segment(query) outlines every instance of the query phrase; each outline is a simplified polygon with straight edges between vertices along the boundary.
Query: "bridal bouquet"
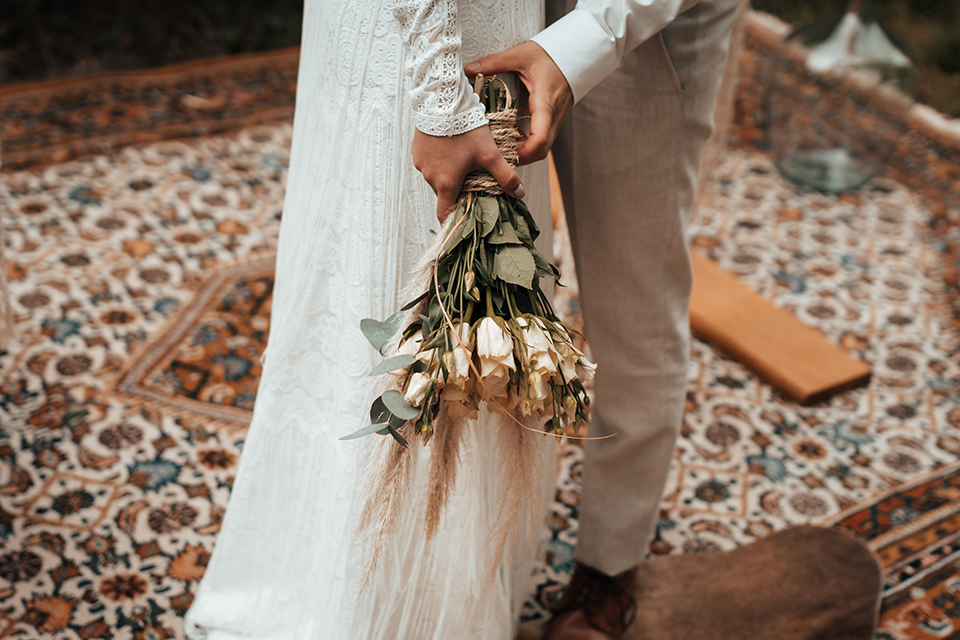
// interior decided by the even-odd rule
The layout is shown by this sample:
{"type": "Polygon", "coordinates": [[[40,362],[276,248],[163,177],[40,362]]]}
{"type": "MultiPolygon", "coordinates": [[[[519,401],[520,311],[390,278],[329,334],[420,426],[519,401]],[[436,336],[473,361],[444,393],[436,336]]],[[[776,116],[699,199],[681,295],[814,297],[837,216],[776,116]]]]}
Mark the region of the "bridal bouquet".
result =
{"type": "MultiPolygon", "coordinates": [[[[340,439],[347,440],[372,434],[389,435],[397,442],[375,473],[360,528],[378,518],[380,534],[389,529],[407,485],[411,456],[404,452],[413,437],[432,447],[426,538],[434,535],[442,508],[455,480],[459,446],[466,419],[477,419],[482,401],[490,412],[501,414],[497,443],[502,467],[510,466],[513,482],[504,483],[510,495],[501,496],[501,511],[518,514],[532,481],[520,476],[532,474],[533,452],[523,435],[526,430],[562,436],[569,425],[575,432],[589,420],[589,400],[583,384],[592,378],[595,368],[573,344],[573,330],[558,319],[540,285],[541,279],[559,280],[560,272],[537,251],[534,243],[540,232],[524,202],[503,193],[492,177],[471,175],[433,250],[425,257],[409,295],[413,300],[385,321],[366,319],[361,322],[362,332],[385,359],[370,374],[386,376],[383,393],[370,406],[370,424],[340,439]]],[[[479,79],[476,87],[486,107],[494,137],[506,159],[516,165],[516,112],[508,93],[493,81],[479,79]]],[[[508,521],[501,530],[512,529],[508,521]]]]}
{"type": "MultiPolygon", "coordinates": [[[[506,195],[467,192],[449,218],[440,255],[430,262],[433,278],[426,291],[385,321],[363,319],[360,330],[382,355],[388,355],[404,319],[408,319],[395,352],[371,371],[371,375],[394,374],[397,385],[383,393],[371,406],[371,424],[341,439],[351,439],[374,433],[393,436],[404,447],[407,443],[399,428],[410,423],[426,445],[437,429],[449,428],[451,422],[463,418],[477,418],[480,400],[486,401],[490,410],[515,416],[517,420],[534,415],[545,419],[544,429],[561,437],[567,424],[576,430],[588,420],[589,399],[582,383],[592,378],[595,367],[572,343],[572,329],[559,320],[539,285],[540,278],[559,280],[560,271],[536,250],[534,243],[540,231],[523,201],[506,195]]],[[[507,105],[503,92],[488,80],[480,97],[491,107],[507,105]]]]}

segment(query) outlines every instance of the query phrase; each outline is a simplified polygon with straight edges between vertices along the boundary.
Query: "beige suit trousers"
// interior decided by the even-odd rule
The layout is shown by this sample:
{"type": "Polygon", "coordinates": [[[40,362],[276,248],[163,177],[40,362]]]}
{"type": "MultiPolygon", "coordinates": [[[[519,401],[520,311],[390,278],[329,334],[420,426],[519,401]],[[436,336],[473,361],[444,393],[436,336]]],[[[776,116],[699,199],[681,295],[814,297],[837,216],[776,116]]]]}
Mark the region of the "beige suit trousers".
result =
{"type": "MultiPolygon", "coordinates": [[[[586,333],[597,365],[596,394],[590,436],[617,434],[614,438],[586,443],[577,560],[614,575],[642,561],[656,526],[658,510],[683,414],[689,353],[688,311],[692,277],[686,233],[704,143],[711,132],[713,114],[739,0],[702,0],[657,35],[624,56],[620,67],[585,96],[573,109],[553,148],[577,269],[586,333]]],[[[575,4],[572,0],[546,0],[548,22],[558,19],[575,4]]]]}

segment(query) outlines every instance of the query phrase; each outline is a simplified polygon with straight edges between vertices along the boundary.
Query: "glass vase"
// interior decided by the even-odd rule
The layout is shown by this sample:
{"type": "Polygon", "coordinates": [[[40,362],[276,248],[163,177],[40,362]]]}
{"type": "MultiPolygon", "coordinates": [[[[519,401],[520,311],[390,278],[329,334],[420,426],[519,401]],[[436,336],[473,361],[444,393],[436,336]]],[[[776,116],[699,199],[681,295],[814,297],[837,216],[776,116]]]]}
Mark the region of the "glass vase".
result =
{"type": "Polygon", "coordinates": [[[782,174],[791,181],[820,191],[836,193],[858,188],[880,172],[902,133],[904,117],[914,101],[917,67],[904,47],[877,20],[871,0],[852,0],[841,14],[794,30],[772,53],[766,81],[766,121],[769,152],[782,174]]]}

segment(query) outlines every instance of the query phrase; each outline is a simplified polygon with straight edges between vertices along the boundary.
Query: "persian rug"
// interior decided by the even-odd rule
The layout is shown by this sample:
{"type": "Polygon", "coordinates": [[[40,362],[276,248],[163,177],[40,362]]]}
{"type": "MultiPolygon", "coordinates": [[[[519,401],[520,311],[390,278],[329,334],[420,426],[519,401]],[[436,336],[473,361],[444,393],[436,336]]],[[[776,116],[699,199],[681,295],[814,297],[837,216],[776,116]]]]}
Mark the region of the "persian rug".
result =
{"type": "MultiPolygon", "coordinates": [[[[883,108],[864,100],[862,95],[844,94],[839,87],[820,82],[816,90],[803,92],[799,87],[811,81],[793,69],[784,83],[796,86],[796,108],[814,113],[823,111],[820,98],[825,94],[830,101],[854,109],[838,122],[856,139],[872,139],[880,128],[899,135],[895,150],[887,159],[886,173],[920,196],[929,212],[925,225],[932,245],[941,253],[944,269],[943,278],[951,304],[951,312],[956,326],[960,327],[960,189],[960,120],[946,121],[930,109],[920,106],[901,119],[892,119],[883,114],[883,108]]],[[[761,150],[766,149],[765,120],[765,99],[771,54],[781,40],[789,31],[789,27],[769,14],[750,12],[747,17],[743,50],[740,57],[740,69],[735,121],[736,136],[740,145],[761,150]]]]}
{"type": "MultiPolygon", "coordinates": [[[[188,82],[183,91],[195,112],[155,113],[184,122],[165,131],[174,136],[216,130],[216,135],[130,144],[143,129],[118,122],[152,112],[136,109],[80,119],[97,127],[120,127],[91,148],[52,127],[72,112],[54,97],[34,122],[26,106],[11,120],[12,93],[0,94],[6,162],[11,123],[19,123],[22,165],[6,165],[0,179],[0,219],[17,341],[0,363],[0,638],[183,638],[181,621],[214,545],[243,445],[269,319],[273,259],[285,185],[291,130],[289,123],[259,124],[255,101],[247,105],[252,121],[208,116],[218,100],[188,82]]],[[[760,147],[738,143],[717,173],[718,195],[690,225],[693,245],[754,288],[875,367],[871,384],[810,407],[795,406],[704,341],[693,341],[686,414],[651,550],[656,555],[736,561],[738,550],[800,524],[846,529],[876,549],[885,564],[885,598],[879,630],[885,640],[957,635],[960,591],[949,504],[958,502],[951,479],[960,459],[960,346],[955,320],[960,224],[949,190],[918,186],[894,173],[852,194],[836,197],[807,192],[782,180],[760,147]]],[[[524,618],[535,622],[558,597],[573,565],[583,451],[568,445],[562,449],[560,481],[550,515],[552,533],[538,587],[525,607],[524,618]]],[[[576,283],[561,229],[557,246],[568,285],[557,306],[574,323],[580,322],[576,283]]],[[[751,85],[745,84],[738,108],[737,140],[751,142],[751,85]]],[[[952,180],[952,160],[931,142],[922,152],[945,163],[939,174],[952,180]]]]}
{"type": "Polygon", "coordinates": [[[7,171],[61,162],[95,153],[105,153],[132,143],[204,135],[256,124],[292,118],[299,56],[299,47],[274,51],[200,59],[154,69],[107,73],[0,86],[0,138],[3,142],[2,168],[7,171]]]}
{"type": "Polygon", "coordinates": [[[878,640],[890,640],[903,637],[925,640],[957,637],[960,612],[960,465],[951,465],[933,474],[888,491],[836,519],[835,526],[852,532],[867,543],[880,559],[885,571],[882,613],[886,625],[878,635],[878,640]]]}
{"type": "MultiPolygon", "coordinates": [[[[12,303],[20,344],[0,359],[4,379],[0,385],[0,633],[43,638],[182,637],[180,622],[215,542],[242,446],[269,316],[270,267],[277,237],[291,127],[277,123],[204,138],[138,145],[107,155],[4,175],[0,186],[12,303]]],[[[701,210],[691,229],[694,247],[876,367],[871,384],[810,407],[796,407],[704,341],[693,342],[687,410],[652,550],[656,555],[730,552],[794,525],[828,524],[906,486],[957,465],[960,454],[959,346],[947,311],[938,248],[929,241],[924,200],[894,181],[884,180],[842,199],[806,192],[782,181],[761,151],[734,150],[720,170],[720,188],[714,206],[701,210]]],[[[538,588],[524,614],[534,621],[555,601],[572,566],[577,527],[582,451],[572,445],[563,449],[561,481],[549,520],[553,532],[538,588]]],[[[889,638],[921,638],[917,618],[900,614],[914,587],[893,593],[880,625],[889,638]]],[[[920,599],[949,624],[960,586],[948,576],[934,585],[946,595],[920,599]]],[[[575,282],[568,274],[569,286],[557,303],[572,322],[580,322],[575,282]]],[[[558,251],[566,274],[573,273],[561,231],[558,251]]]]}

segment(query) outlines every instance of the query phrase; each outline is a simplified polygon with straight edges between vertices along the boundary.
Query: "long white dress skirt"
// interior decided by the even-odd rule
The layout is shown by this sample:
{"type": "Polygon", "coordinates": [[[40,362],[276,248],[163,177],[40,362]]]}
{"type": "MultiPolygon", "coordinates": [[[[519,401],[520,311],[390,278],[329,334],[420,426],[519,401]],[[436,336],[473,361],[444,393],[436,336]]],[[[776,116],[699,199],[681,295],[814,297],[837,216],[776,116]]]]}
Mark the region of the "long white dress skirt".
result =
{"type": "MultiPolygon", "coordinates": [[[[530,592],[537,537],[519,534],[511,555],[493,559],[490,538],[498,499],[495,425],[486,416],[471,424],[462,448],[459,478],[435,540],[424,542],[424,492],[430,447],[419,449],[407,510],[371,585],[361,594],[360,585],[371,550],[370,535],[356,535],[355,529],[368,477],[366,463],[381,437],[342,442],[337,438],[366,425],[375,380],[366,375],[380,359],[358,330],[362,317],[385,318],[405,302],[397,295],[437,231],[434,196],[413,166],[409,151],[413,133],[403,49],[387,0],[307,0],[289,180],[280,233],[270,337],[256,405],[226,515],[210,562],[184,624],[193,639],[389,640],[511,640],[522,603],[530,592]]],[[[464,62],[522,43],[542,27],[542,0],[476,0],[460,3],[464,62]]],[[[522,170],[529,206],[542,224],[541,251],[550,256],[549,193],[545,162],[522,170]]],[[[545,456],[542,493],[549,500],[555,471],[551,438],[535,437],[545,456]]]]}

